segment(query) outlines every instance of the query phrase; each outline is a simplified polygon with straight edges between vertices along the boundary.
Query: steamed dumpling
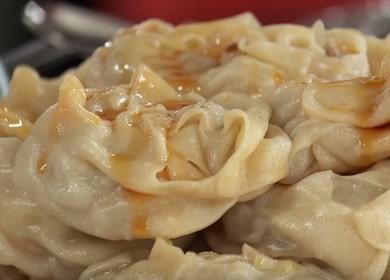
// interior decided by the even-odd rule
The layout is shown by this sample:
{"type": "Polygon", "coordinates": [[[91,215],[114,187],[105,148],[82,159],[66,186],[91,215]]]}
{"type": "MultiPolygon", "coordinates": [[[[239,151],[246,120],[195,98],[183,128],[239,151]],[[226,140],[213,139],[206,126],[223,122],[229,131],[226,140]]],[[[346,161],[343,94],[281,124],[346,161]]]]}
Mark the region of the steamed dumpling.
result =
{"type": "Polygon", "coordinates": [[[61,77],[54,79],[45,79],[39,76],[39,75],[33,68],[26,66],[18,66],[15,70],[13,74],[8,95],[1,100],[1,107],[4,107],[16,113],[31,122],[33,122],[50,106],[57,102],[58,94],[58,88],[62,79],[61,77]]]}
{"type": "Polygon", "coordinates": [[[254,96],[259,95],[265,92],[271,92],[275,91],[285,78],[283,72],[279,69],[273,66],[251,57],[243,55],[238,55],[226,63],[211,69],[200,76],[199,83],[201,86],[201,94],[208,97],[223,92],[234,92],[243,93],[254,96]]]}
{"type": "Polygon", "coordinates": [[[367,56],[367,42],[365,37],[358,32],[348,29],[335,29],[326,31],[319,22],[311,28],[294,25],[277,25],[260,27],[266,38],[255,42],[244,42],[239,45],[240,54],[202,74],[199,80],[202,95],[209,97],[224,91],[243,93],[262,100],[272,106],[271,123],[280,126],[289,134],[293,144],[289,159],[290,166],[289,175],[282,181],[289,184],[297,182],[313,172],[330,169],[340,174],[346,174],[356,172],[390,156],[390,132],[387,126],[390,116],[387,109],[390,101],[386,71],[382,71],[383,76],[375,77],[367,56]]]}
{"type": "Polygon", "coordinates": [[[368,77],[359,79],[329,83],[325,82],[314,82],[308,85],[303,94],[302,104],[303,110],[309,117],[344,123],[361,128],[375,128],[385,125],[390,122],[390,112],[387,110],[390,105],[389,81],[383,78],[375,77],[368,77]]]}
{"type": "Polygon", "coordinates": [[[263,100],[273,108],[271,123],[280,126],[289,134],[293,144],[290,156],[290,174],[282,182],[291,184],[297,182],[313,172],[330,169],[341,174],[356,172],[388,157],[390,153],[388,124],[390,117],[387,109],[390,101],[388,90],[387,76],[377,77],[373,76],[367,56],[367,42],[363,35],[350,29],[336,29],[325,31],[320,22],[310,28],[293,25],[279,25],[260,27],[268,40],[240,45],[241,54],[222,64],[207,71],[200,77],[199,82],[202,89],[201,94],[210,97],[222,91],[230,91],[244,93],[263,100]]]}
{"type": "Polygon", "coordinates": [[[78,71],[78,76],[87,87],[106,87],[130,82],[133,70],[140,64],[146,64],[164,78],[171,86],[180,91],[187,92],[192,90],[199,91],[197,82],[199,75],[205,71],[217,65],[235,51],[235,46],[240,42],[250,40],[264,40],[265,36],[260,32],[258,20],[252,15],[247,13],[235,17],[203,23],[184,24],[176,27],[158,20],[150,20],[119,32],[112,40],[103,47],[97,50],[94,54],[78,71]]]}
{"type": "Polygon", "coordinates": [[[390,156],[390,130],[387,125],[390,120],[390,115],[387,109],[390,104],[390,97],[388,89],[388,82],[382,78],[363,78],[348,81],[332,82],[321,82],[309,79],[294,80],[282,87],[273,95],[263,96],[275,110],[271,122],[283,127],[292,139],[293,146],[290,155],[290,169],[288,177],[283,180],[287,183],[293,183],[316,171],[330,169],[340,174],[355,172],[371,165],[390,156]]]}
{"type": "Polygon", "coordinates": [[[372,36],[366,36],[367,47],[368,47],[367,51],[368,59],[372,73],[377,76],[381,76],[390,74],[389,70],[390,62],[390,37],[388,36],[384,39],[380,39],[376,37],[372,36]]]}
{"type": "Polygon", "coordinates": [[[159,20],[150,20],[120,31],[78,68],[55,79],[44,79],[30,67],[22,66],[16,69],[11,82],[9,95],[0,101],[0,280],[21,279],[49,280],[116,280],[141,279],[325,279],[379,280],[389,278],[390,230],[390,162],[390,139],[389,88],[390,62],[389,41],[366,36],[352,29],[326,29],[320,20],[311,27],[288,24],[262,26],[250,12],[226,19],[174,26],[159,20]],[[169,244],[168,237],[181,247],[195,251],[186,252],[169,244]],[[201,252],[209,249],[204,238],[216,252],[201,252]],[[193,243],[194,236],[201,237],[193,243]]]}
{"type": "Polygon", "coordinates": [[[224,107],[195,95],[180,96],[161,78],[145,66],[139,66],[135,72],[130,85],[111,88],[103,91],[98,89],[85,89],[76,77],[68,76],[62,85],[58,104],[45,112],[34,125],[31,135],[23,142],[17,154],[14,174],[17,183],[43,207],[65,223],[86,233],[102,238],[116,240],[127,240],[157,237],[174,238],[197,231],[213,223],[238,200],[245,200],[266,191],[271,185],[286,176],[288,169],[287,159],[290,148],[290,140],[282,130],[274,126],[269,126],[270,110],[266,103],[248,101],[246,96],[222,95],[219,100],[235,100],[235,110],[228,106],[224,107]]]}
{"type": "Polygon", "coordinates": [[[321,269],[313,265],[301,265],[289,260],[278,260],[267,257],[254,249],[246,245],[243,246],[241,255],[221,255],[211,252],[204,252],[197,254],[190,252],[184,253],[180,249],[169,244],[165,240],[157,239],[148,260],[138,262],[134,263],[132,259],[127,259],[125,255],[121,255],[106,262],[92,266],[83,273],[80,280],[112,280],[161,279],[172,280],[176,279],[185,280],[196,279],[209,280],[220,279],[243,280],[260,279],[265,280],[269,279],[292,280],[310,280],[331,280],[342,279],[335,275],[321,269]]]}
{"type": "MultiPolygon", "coordinates": [[[[289,175],[283,179],[283,183],[292,184],[317,171],[329,169],[339,174],[345,174],[356,172],[390,156],[390,130],[388,126],[390,115],[387,109],[390,105],[389,82],[383,77],[362,78],[344,81],[330,82],[318,80],[313,74],[293,79],[283,84],[274,90],[265,90],[259,97],[273,108],[270,123],[279,126],[288,134],[292,141],[292,149],[289,155],[289,175]]],[[[246,58],[236,57],[231,63],[248,60],[246,58]]],[[[229,84],[224,82],[221,90],[229,90],[229,84]]],[[[216,72],[213,78],[223,77],[221,73],[216,72]]],[[[240,71],[235,70],[231,77],[236,76],[240,71]]],[[[256,102],[260,98],[252,97],[252,102],[256,102]]],[[[270,81],[271,74],[266,79],[270,81]]],[[[262,83],[259,78],[256,83],[262,83]]],[[[236,105],[231,104],[231,109],[236,105]]],[[[234,85],[233,89],[238,89],[234,85]]],[[[269,89],[275,86],[271,85],[269,89]]]]}
{"type": "MultiPolygon", "coordinates": [[[[255,17],[248,12],[235,17],[203,23],[185,24],[175,27],[168,23],[158,20],[149,20],[142,23],[119,31],[112,39],[103,46],[97,49],[92,56],[76,69],[72,71],[82,82],[86,87],[95,88],[102,88],[129,83],[133,72],[140,64],[146,64],[164,78],[172,87],[181,92],[199,91],[198,78],[205,71],[214,67],[233,56],[237,51],[236,45],[241,42],[265,40],[265,36],[260,30],[260,25],[255,17]]],[[[12,78],[9,94],[3,101],[10,109],[15,111],[30,121],[34,121],[50,106],[57,102],[59,85],[64,78],[48,79],[40,77],[36,71],[26,66],[20,66],[15,71],[12,78]]]]}
{"type": "MultiPolygon", "coordinates": [[[[96,50],[92,56],[73,72],[87,88],[102,88],[129,83],[135,69],[141,64],[147,64],[177,90],[182,93],[197,92],[204,96],[211,96],[224,91],[240,92],[255,95],[273,91],[284,82],[302,75],[313,74],[318,77],[332,81],[343,80],[375,74],[379,58],[375,58],[373,54],[377,48],[383,49],[386,42],[373,43],[358,32],[348,29],[336,29],[326,30],[320,21],[310,28],[304,26],[283,24],[262,26],[251,13],[245,13],[231,18],[200,23],[183,24],[176,27],[159,20],[149,20],[118,32],[112,40],[96,50]]],[[[64,77],[52,80],[43,79],[34,71],[24,65],[16,70],[12,79],[10,93],[5,102],[9,108],[32,122],[58,99],[58,87],[64,77]]]]}
{"type": "MultiPolygon", "coordinates": [[[[105,240],[90,236],[68,226],[42,208],[24,191],[15,183],[12,174],[13,163],[16,152],[20,144],[19,140],[15,138],[0,138],[0,156],[1,160],[0,173],[0,252],[0,264],[14,266],[27,275],[35,279],[60,280],[68,280],[77,279],[82,271],[89,265],[106,260],[130,248],[133,255],[138,259],[145,258],[148,254],[150,242],[135,243],[105,240]]],[[[9,274],[12,272],[4,272],[0,271],[0,276],[9,274]]],[[[4,278],[0,279],[17,279],[15,278],[4,278]]]]}
{"type": "Polygon", "coordinates": [[[387,109],[390,104],[389,83],[384,77],[371,77],[335,82],[320,81],[312,75],[308,75],[291,80],[283,84],[275,91],[262,94],[261,99],[271,106],[273,110],[270,122],[284,129],[292,140],[292,148],[289,158],[289,175],[283,179],[283,183],[295,183],[314,172],[322,170],[331,170],[339,174],[346,174],[356,172],[390,156],[390,130],[388,126],[390,115],[387,109]]]}
{"type": "Polygon", "coordinates": [[[364,36],[360,33],[354,30],[348,29],[335,29],[325,30],[322,22],[318,22],[311,28],[297,25],[285,24],[272,25],[263,27],[262,30],[266,35],[269,40],[261,42],[259,41],[241,45],[240,49],[245,53],[280,69],[284,72],[286,77],[293,78],[311,73],[321,78],[334,81],[348,79],[365,76],[369,75],[369,66],[367,58],[367,45],[364,36]]]}
{"type": "MultiPolygon", "coordinates": [[[[183,24],[176,27],[159,20],[150,20],[118,32],[113,39],[100,48],[74,72],[86,87],[100,88],[129,83],[134,69],[141,64],[146,64],[159,74],[173,87],[181,92],[197,91],[206,96],[217,94],[216,89],[221,88],[230,91],[237,89],[245,93],[260,94],[268,90],[272,90],[286,80],[310,73],[322,78],[333,81],[349,79],[378,73],[379,64],[386,54],[386,41],[372,38],[366,38],[358,32],[350,29],[336,29],[326,30],[320,21],[310,28],[298,25],[282,24],[262,26],[251,13],[245,13],[231,18],[200,23],[183,24]],[[235,70],[235,66],[242,68],[242,72],[235,70]],[[242,59],[232,62],[239,55],[242,59]]],[[[10,93],[4,102],[32,122],[51,105],[55,103],[58,97],[58,88],[62,78],[50,80],[40,78],[36,72],[28,67],[23,66],[16,69],[12,79],[10,93]]]]}
{"type": "Polygon", "coordinates": [[[326,30],[320,21],[310,28],[298,25],[284,24],[261,26],[254,16],[248,12],[231,18],[200,23],[183,24],[176,27],[158,20],[151,20],[119,32],[114,38],[103,47],[98,49],[75,73],[87,87],[106,87],[130,82],[133,71],[139,64],[146,64],[159,74],[173,87],[182,92],[196,91],[205,96],[209,96],[219,93],[218,88],[233,92],[237,89],[244,93],[261,94],[265,91],[273,90],[284,81],[308,74],[313,74],[321,78],[334,81],[366,76],[370,74],[370,64],[367,55],[367,40],[361,33],[350,29],[336,29],[326,30]],[[243,70],[237,72],[238,67],[243,70]]]}
{"type": "Polygon", "coordinates": [[[9,94],[0,101],[0,137],[16,137],[20,139],[25,139],[29,134],[33,123],[47,108],[55,103],[57,99],[58,84],[61,78],[54,80],[46,80],[41,78],[36,71],[26,66],[20,66],[16,68],[11,81],[9,94]]]}
{"type": "Polygon", "coordinates": [[[279,186],[273,188],[262,196],[250,202],[237,204],[222,218],[222,222],[207,232],[207,238],[211,246],[219,252],[238,252],[241,243],[247,243],[273,257],[292,257],[302,259],[316,259],[332,267],[349,279],[381,279],[388,264],[388,255],[387,238],[390,234],[387,220],[388,206],[386,200],[389,192],[390,162],[386,161],[378,164],[368,171],[352,176],[341,176],[328,171],[316,173],[309,176],[291,187],[279,186]]]}
{"type": "Polygon", "coordinates": [[[260,27],[266,38],[249,41],[245,41],[238,45],[238,53],[234,57],[207,71],[199,78],[200,93],[206,96],[211,96],[220,92],[220,90],[240,92],[260,97],[264,94],[272,94],[280,86],[292,79],[304,77],[310,75],[330,81],[338,81],[371,75],[367,55],[367,45],[363,35],[355,31],[347,29],[334,29],[326,31],[319,21],[311,28],[295,25],[282,24],[260,27]]]}

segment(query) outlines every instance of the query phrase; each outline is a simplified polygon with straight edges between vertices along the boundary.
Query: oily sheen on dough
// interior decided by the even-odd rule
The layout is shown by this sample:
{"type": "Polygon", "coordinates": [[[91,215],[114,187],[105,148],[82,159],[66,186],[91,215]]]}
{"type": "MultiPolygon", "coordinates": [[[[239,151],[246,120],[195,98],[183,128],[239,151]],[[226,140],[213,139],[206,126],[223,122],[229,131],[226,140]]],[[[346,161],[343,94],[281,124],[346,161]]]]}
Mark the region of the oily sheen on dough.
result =
{"type": "Polygon", "coordinates": [[[390,227],[389,202],[390,110],[390,38],[379,39],[348,28],[326,29],[321,20],[310,26],[291,24],[261,25],[251,13],[245,13],[229,18],[175,26],[157,19],[152,19],[121,30],[80,65],[55,78],[41,77],[34,69],[22,65],[15,69],[9,88],[9,94],[0,100],[0,279],[62,280],[193,279],[321,279],[389,280],[390,227]]]}
{"type": "Polygon", "coordinates": [[[114,240],[127,240],[158,237],[173,238],[195,232],[213,223],[238,200],[249,194],[263,192],[287,174],[287,159],[291,141],[280,128],[268,126],[270,111],[269,106],[260,101],[249,105],[243,101],[242,108],[228,109],[195,95],[180,96],[160,77],[142,64],[134,74],[132,82],[127,86],[120,86],[103,92],[85,89],[75,76],[66,77],[60,89],[59,103],[48,109],[36,122],[29,137],[21,146],[16,157],[15,176],[17,183],[47,210],[70,226],[97,237],[114,240]]]}
{"type": "Polygon", "coordinates": [[[389,193],[390,161],[386,161],[376,164],[371,170],[352,176],[343,176],[337,175],[330,171],[319,172],[311,175],[291,187],[281,186],[275,186],[264,195],[249,202],[237,204],[222,218],[221,223],[208,231],[206,235],[210,245],[218,252],[238,252],[241,243],[246,243],[274,257],[291,257],[303,259],[317,259],[333,267],[348,279],[380,279],[387,267],[389,250],[386,246],[389,231],[386,217],[385,202],[389,193]],[[379,215],[374,220],[372,215],[379,215]]]}
{"type": "Polygon", "coordinates": [[[168,280],[181,279],[185,280],[196,279],[222,279],[253,280],[262,279],[266,280],[277,279],[287,280],[300,279],[333,280],[342,279],[335,275],[330,273],[310,264],[301,265],[289,260],[278,260],[270,258],[259,252],[247,245],[243,245],[241,254],[219,255],[213,252],[204,252],[197,254],[190,252],[185,253],[179,248],[173,246],[162,239],[157,239],[148,259],[143,261],[135,262],[127,259],[125,254],[116,257],[104,263],[92,266],[83,273],[80,280],[130,280],[143,279],[147,280],[155,279],[168,280]]]}

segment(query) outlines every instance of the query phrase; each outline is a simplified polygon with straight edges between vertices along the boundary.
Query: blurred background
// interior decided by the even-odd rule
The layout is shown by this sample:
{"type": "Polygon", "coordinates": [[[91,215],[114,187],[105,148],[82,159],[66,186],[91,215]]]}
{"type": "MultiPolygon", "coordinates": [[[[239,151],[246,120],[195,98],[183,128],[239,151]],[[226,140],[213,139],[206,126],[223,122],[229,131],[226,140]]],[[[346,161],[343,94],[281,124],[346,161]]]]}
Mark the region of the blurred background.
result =
{"type": "Polygon", "coordinates": [[[77,65],[99,45],[109,38],[117,28],[133,24],[152,17],[159,18],[178,24],[178,23],[212,19],[234,15],[246,11],[252,11],[263,24],[291,22],[310,24],[317,18],[323,19],[327,27],[340,26],[351,26],[368,33],[383,37],[390,31],[390,0],[238,0],[234,1],[218,0],[198,0],[194,1],[174,0],[114,0],[52,1],[0,0],[0,82],[8,79],[16,64],[23,63],[33,65],[43,76],[53,76],[57,75],[67,68],[77,65]]]}

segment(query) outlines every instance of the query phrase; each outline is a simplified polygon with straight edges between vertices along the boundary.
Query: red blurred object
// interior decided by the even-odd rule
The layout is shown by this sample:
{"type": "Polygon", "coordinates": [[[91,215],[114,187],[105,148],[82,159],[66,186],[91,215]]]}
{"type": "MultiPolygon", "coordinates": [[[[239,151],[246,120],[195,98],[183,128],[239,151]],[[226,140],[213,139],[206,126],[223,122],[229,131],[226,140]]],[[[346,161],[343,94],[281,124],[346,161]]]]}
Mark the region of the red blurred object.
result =
{"type": "Polygon", "coordinates": [[[317,13],[323,9],[328,7],[340,5],[355,5],[369,2],[366,0],[241,0],[237,1],[221,0],[194,0],[190,1],[180,0],[96,0],[98,8],[115,15],[128,19],[133,22],[138,22],[150,18],[160,18],[176,24],[182,22],[207,20],[230,16],[247,11],[252,11],[263,24],[267,24],[281,22],[291,22],[303,16],[309,15],[312,13],[317,13]]]}

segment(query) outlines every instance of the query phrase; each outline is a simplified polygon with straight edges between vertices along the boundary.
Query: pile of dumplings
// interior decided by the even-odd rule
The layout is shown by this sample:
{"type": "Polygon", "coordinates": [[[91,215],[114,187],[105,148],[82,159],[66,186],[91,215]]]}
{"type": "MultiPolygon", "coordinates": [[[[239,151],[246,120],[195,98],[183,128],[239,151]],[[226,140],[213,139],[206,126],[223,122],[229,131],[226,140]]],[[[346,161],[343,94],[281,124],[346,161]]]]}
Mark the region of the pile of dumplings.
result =
{"type": "Polygon", "coordinates": [[[202,23],[183,24],[176,27],[158,20],[150,20],[119,32],[80,66],[54,79],[44,79],[28,66],[18,66],[13,75],[8,95],[0,101],[0,279],[63,280],[154,280],[158,279],[311,280],[390,280],[390,40],[367,36],[353,29],[326,29],[320,20],[310,27],[286,24],[261,26],[253,15],[246,13],[230,18],[202,23]]]}

